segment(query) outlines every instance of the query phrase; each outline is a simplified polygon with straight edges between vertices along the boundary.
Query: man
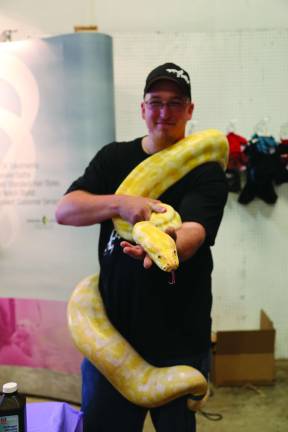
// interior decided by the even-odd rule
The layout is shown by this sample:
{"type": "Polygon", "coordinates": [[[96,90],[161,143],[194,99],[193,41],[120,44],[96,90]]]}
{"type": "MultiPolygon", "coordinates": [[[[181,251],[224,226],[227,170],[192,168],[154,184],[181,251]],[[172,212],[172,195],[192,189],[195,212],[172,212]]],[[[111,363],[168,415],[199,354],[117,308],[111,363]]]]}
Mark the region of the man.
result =
{"type": "MultiPolygon", "coordinates": [[[[114,195],[115,190],[133,168],[146,158],[178,141],[184,137],[186,124],[191,119],[194,106],[191,100],[190,79],[188,73],[174,63],[167,63],[154,69],[147,77],[141,111],[148,130],[147,135],[130,142],[112,143],[103,147],[89,164],[83,176],[74,182],[60,201],[56,214],[57,221],[62,224],[81,226],[101,223],[99,244],[100,290],[109,319],[118,330],[147,361],[159,367],[181,364],[193,365],[208,377],[211,322],[210,315],[212,299],[211,290],[212,259],[210,249],[213,244],[223,214],[223,210],[227,197],[227,187],[224,172],[217,163],[209,162],[196,168],[163,193],[159,200],[123,195],[114,195]],[[176,275],[176,284],[169,286],[169,276],[154,265],[141,247],[121,239],[113,229],[111,218],[119,216],[132,224],[149,219],[151,212],[163,212],[162,202],[170,204],[181,214],[183,224],[176,232],[169,231],[175,239],[180,262],[176,275]]],[[[147,410],[129,402],[118,393],[87,359],[82,365],[82,408],[84,412],[85,432],[115,431],[132,432],[142,431],[147,410]]],[[[196,431],[195,414],[187,409],[186,397],[182,397],[161,407],[149,410],[156,432],[175,432],[196,431]]]]}

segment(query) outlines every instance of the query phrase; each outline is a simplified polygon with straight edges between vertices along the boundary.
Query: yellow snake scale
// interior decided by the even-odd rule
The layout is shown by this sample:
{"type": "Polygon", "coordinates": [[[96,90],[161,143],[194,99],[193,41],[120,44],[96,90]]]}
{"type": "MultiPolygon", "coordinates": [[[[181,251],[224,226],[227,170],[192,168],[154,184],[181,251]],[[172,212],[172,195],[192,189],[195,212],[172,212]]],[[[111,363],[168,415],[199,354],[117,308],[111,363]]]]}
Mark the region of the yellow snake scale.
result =
{"type": "MultiPolygon", "coordinates": [[[[73,292],[68,305],[68,323],[74,342],[83,355],[89,359],[103,374],[122,395],[135,404],[149,408],[159,406],[188,393],[195,396],[204,396],[207,392],[207,381],[199,371],[189,366],[178,366],[157,368],[147,363],[119,333],[108,320],[98,287],[98,274],[87,277],[78,284],[73,292]]],[[[217,130],[210,129],[190,135],[169,147],[152,155],[137,166],[124,180],[115,193],[122,194],[155,198],[159,197],[164,191],[194,168],[208,161],[217,161],[225,170],[228,154],[228,143],[224,134],[217,130]]],[[[172,266],[165,266],[165,249],[167,245],[162,246],[162,237],[157,238],[157,234],[152,230],[152,242],[148,240],[148,244],[142,244],[149,235],[149,225],[141,232],[141,222],[133,226],[121,219],[117,218],[113,220],[116,230],[120,236],[128,240],[139,241],[158,266],[164,270],[169,271],[178,265],[177,259],[172,266]],[[140,233],[136,233],[134,239],[133,230],[140,223],[140,233]],[[155,241],[161,251],[153,251],[155,241]],[[161,254],[160,263],[156,261],[161,254]]],[[[155,220],[160,219],[160,229],[165,229],[164,219],[167,214],[173,213],[173,209],[169,208],[166,213],[152,215],[155,220]]],[[[189,399],[187,408],[198,409],[200,404],[189,399]]],[[[177,227],[181,222],[180,217],[176,215],[176,222],[171,222],[177,227]]],[[[174,244],[167,246],[175,248],[175,242],[165,234],[174,244]]],[[[172,226],[170,221],[167,226],[172,226]]]]}

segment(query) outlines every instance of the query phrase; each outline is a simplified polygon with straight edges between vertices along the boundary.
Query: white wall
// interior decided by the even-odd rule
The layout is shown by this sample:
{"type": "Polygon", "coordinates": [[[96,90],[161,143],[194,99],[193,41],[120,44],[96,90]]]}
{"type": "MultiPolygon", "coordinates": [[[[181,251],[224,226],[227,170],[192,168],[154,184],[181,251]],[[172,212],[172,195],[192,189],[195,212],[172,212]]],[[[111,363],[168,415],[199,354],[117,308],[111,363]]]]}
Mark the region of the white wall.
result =
{"type": "Polygon", "coordinates": [[[0,30],[8,28],[17,29],[16,38],[39,35],[53,35],[61,33],[68,33],[73,31],[74,25],[80,24],[84,25],[97,24],[102,33],[123,32],[150,32],[154,31],[167,32],[185,32],[269,29],[276,29],[287,28],[288,0],[180,0],[173,2],[165,0],[148,0],[144,1],[130,0],[79,0],[52,0],[45,2],[37,0],[0,0],[0,30]]]}

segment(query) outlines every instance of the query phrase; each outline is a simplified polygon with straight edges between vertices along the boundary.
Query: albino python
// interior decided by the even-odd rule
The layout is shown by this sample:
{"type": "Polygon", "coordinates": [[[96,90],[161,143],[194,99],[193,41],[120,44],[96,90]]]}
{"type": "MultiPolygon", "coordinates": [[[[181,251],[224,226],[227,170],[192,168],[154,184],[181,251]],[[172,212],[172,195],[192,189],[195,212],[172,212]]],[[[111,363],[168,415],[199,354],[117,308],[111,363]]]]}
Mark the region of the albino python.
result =
{"type": "MultiPolygon", "coordinates": [[[[98,287],[98,275],[92,275],[81,281],[74,290],[68,304],[68,323],[74,342],[83,355],[89,359],[103,374],[122,395],[135,404],[150,408],[159,406],[180,396],[188,394],[205,398],[208,386],[205,378],[198,370],[189,366],[178,366],[157,368],[147,363],[119,333],[110,322],[107,316],[98,287]]],[[[137,166],[132,171],[121,184],[115,193],[120,194],[158,198],[164,191],[194,168],[208,161],[217,161],[225,170],[228,154],[228,143],[225,135],[217,130],[211,129],[190,135],[171,146],[150,156],[137,166]]],[[[179,264],[174,240],[168,235],[162,231],[172,226],[176,228],[181,225],[180,216],[169,206],[165,213],[153,213],[149,221],[138,222],[133,227],[127,222],[119,218],[113,219],[114,226],[119,235],[126,239],[142,245],[153,261],[164,271],[171,271],[177,268],[179,264]]],[[[188,398],[188,408],[195,410],[199,408],[201,403],[188,398]]]]}

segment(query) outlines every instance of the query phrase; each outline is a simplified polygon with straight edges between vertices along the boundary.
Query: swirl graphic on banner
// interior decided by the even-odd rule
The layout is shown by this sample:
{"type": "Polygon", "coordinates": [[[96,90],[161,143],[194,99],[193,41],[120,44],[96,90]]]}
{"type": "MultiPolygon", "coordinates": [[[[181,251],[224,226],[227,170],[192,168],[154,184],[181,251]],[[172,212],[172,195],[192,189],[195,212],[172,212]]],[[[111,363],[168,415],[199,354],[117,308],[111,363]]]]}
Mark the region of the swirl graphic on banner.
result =
{"type": "Polygon", "coordinates": [[[8,139],[8,145],[0,147],[0,249],[6,248],[14,242],[20,225],[17,205],[28,195],[35,176],[37,166],[35,147],[31,130],[39,108],[39,92],[37,83],[33,75],[27,66],[16,56],[0,50],[0,79],[1,85],[4,90],[4,97],[1,96],[0,117],[0,133],[8,139]],[[15,95],[18,100],[18,104],[14,109],[15,101],[15,95]],[[6,108],[13,106],[13,111],[6,108]],[[13,97],[11,97],[11,88],[13,91],[13,97]]]}

